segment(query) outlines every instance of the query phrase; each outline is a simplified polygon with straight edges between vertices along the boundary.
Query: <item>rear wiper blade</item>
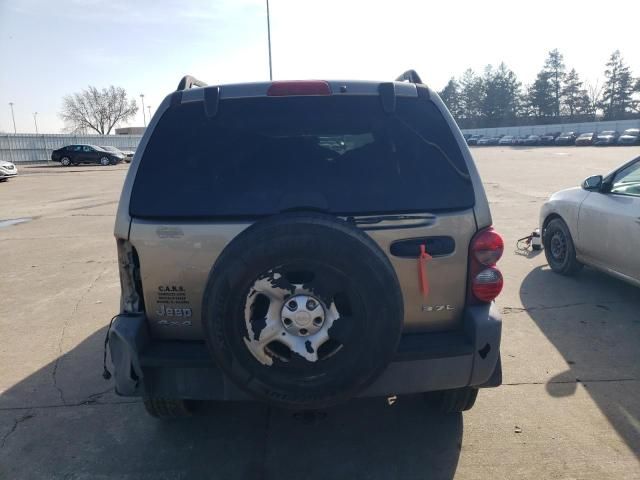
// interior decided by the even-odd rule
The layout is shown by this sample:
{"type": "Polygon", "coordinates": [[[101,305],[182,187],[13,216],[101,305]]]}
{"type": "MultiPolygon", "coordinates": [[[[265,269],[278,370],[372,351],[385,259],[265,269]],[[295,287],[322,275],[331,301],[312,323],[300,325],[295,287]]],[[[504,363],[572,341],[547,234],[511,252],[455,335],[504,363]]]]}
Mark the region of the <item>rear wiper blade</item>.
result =
{"type": "Polygon", "coordinates": [[[438,144],[431,141],[426,138],[416,129],[402,118],[396,114],[394,114],[394,118],[398,120],[402,125],[417,137],[426,145],[438,151],[452,169],[462,178],[467,181],[472,180],[469,174],[461,170],[453,161],[449,156],[438,144]]]}

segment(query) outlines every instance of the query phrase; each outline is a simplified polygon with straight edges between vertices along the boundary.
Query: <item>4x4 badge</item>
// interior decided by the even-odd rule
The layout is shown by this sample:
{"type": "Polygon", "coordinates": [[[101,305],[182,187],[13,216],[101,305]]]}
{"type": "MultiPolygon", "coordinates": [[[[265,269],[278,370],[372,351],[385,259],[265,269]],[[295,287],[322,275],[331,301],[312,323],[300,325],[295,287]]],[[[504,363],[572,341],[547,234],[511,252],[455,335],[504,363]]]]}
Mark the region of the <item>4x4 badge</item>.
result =
{"type": "Polygon", "coordinates": [[[422,305],[422,311],[425,312],[432,312],[447,311],[451,311],[455,309],[456,308],[452,306],[447,304],[448,305],[422,305]]]}

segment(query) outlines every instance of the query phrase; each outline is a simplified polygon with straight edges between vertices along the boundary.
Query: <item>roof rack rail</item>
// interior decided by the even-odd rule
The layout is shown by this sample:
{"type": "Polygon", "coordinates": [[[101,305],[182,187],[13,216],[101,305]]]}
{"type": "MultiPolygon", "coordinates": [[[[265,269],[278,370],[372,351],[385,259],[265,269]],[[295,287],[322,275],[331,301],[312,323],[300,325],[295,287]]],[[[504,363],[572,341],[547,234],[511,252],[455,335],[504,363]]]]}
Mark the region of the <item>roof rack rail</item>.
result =
{"type": "Polygon", "coordinates": [[[185,75],[180,81],[177,88],[177,91],[181,91],[195,87],[205,87],[208,85],[204,82],[199,80],[194,77],[189,75],[185,75]]]}
{"type": "Polygon", "coordinates": [[[397,76],[396,81],[401,82],[407,82],[417,84],[421,84],[423,83],[420,77],[416,71],[412,69],[406,71],[398,77],[397,76]]]}

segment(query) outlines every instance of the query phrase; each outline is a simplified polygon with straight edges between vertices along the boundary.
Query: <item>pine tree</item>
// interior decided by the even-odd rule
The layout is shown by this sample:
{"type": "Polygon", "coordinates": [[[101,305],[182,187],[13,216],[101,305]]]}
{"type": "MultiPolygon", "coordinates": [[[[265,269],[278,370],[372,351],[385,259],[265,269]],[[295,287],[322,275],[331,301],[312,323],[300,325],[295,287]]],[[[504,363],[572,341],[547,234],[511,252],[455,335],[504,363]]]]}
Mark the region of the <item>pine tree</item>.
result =
{"type": "Polygon", "coordinates": [[[583,88],[583,82],[579,79],[579,75],[574,68],[565,77],[565,83],[561,93],[561,98],[563,106],[567,109],[571,120],[577,114],[584,114],[588,113],[588,106],[589,102],[587,90],[583,88]]]}
{"type": "Polygon", "coordinates": [[[447,84],[439,94],[439,95],[447,107],[454,118],[458,121],[462,118],[462,113],[460,91],[460,86],[454,77],[451,77],[447,84]]]}
{"type": "Polygon", "coordinates": [[[496,126],[504,126],[512,123],[515,119],[519,106],[519,100],[520,84],[514,72],[509,69],[503,61],[495,70],[491,65],[487,66],[483,79],[484,93],[482,104],[482,116],[488,121],[489,125],[496,126]]]}
{"type": "Polygon", "coordinates": [[[543,70],[538,73],[536,79],[533,84],[528,87],[526,97],[527,102],[530,110],[536,118],[543,118],[553,115],[555,106],[553,93],[551,85],[549,72],[543,70]]]}
{"type": "Polygon", "coordinates": [[[624,62],[619,50],[615,50],[606,65],[605,76],[606,79],[603,90],[601,107],[604,111],[606,119],[619,119],[624,118],[625,114],[630,108],[633,102],[632,95],[634,88],[634,81],[632,77],[630,68],[624,62]]]}
{"type": "Polygon", "coordinates": [[[472,69],[467,69],[460,80],[460,105],[462,118],[473,120],[479,118],[480,114],[480,107],[484,93],[483,83],[481,78],[477,76],[472,69]]]}
{"type": "Polygon", "coordinates": [[[564,84],[565,76],[565,66],[563,56],[557,49],[553,49],[548,54],[543,70],[548,74],[549,82],[553,98],[553,115],[560,116],[561,100],[561,96],[564,84]]]}

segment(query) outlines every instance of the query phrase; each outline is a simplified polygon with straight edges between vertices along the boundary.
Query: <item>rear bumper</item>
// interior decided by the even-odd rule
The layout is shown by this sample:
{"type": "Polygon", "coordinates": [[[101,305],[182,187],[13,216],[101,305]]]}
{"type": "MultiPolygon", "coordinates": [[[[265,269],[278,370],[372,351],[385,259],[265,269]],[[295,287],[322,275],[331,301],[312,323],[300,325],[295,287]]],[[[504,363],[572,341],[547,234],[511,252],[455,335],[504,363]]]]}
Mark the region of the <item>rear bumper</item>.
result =
{"type": "MultiPolygon", "coordinates": [[[[458,388],[466,386],[495,387],[501,384],[500,342],[501,334],[501,320],[495,303],[491,305],[468,307],[465,312],[463,329],[458,332],[411,334],[403,335],[396,356],[379,378],[361,393],[363,397],[405,394],[458,388]]],[[[150,336],[145,317],[141,315],[120,315],[115,320],[109,334],[109,345],[113,366],[116,392],[121,395],[212,400],[249,400],[248,396],[231,382],[212,361],[204,342],[154,341],[150,336]]]]}

